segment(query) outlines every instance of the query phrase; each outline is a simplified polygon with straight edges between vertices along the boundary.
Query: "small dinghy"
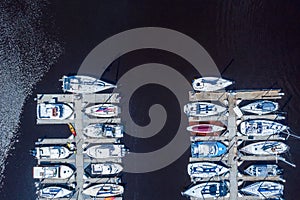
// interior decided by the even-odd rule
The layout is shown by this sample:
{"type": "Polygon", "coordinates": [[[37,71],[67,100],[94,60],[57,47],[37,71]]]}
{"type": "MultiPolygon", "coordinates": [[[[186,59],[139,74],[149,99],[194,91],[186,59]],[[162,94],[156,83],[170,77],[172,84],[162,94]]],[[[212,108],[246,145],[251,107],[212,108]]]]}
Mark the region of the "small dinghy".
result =
{"type": "Polygon", "coordinates": [[[213,198],[224,197],[229,193],[227,184],[224,182],[204,182],[206,183],[201,183],[193,186],[186,190],[187,191],[182,192],[182,195],[185,196],[197,198],[202,199],[209,198],[213,198]]]}
{"type": "Polygon", "coordinates": [[[97,145],[89,147],[84,153],[86,153],[89,157],[94,158],[103,158],[120,157],[124,157],[127,151],[127,150],[124,145],[120,144],[99,144],[101,145],[97,145]]]}
{"type": "Polygon", "coordinates": [[[62,87],[64,92],[79,93],[79,94],[88,93],[94,93],[102,91],[113,88],[116,88],[116,85],[110,84],[99,79],[92,77],[81,75],[76,75],[74,76],[62,76],[64,77],[60,80],[64,82],[63,83],[62,87]]]}
{"type": "Polygon", "coordinates": [[[240,151],[242,151],[249,154],[264,156],[265,155],[275,155],[285,153],[289,148],[285,143],[276,141],[261,141],[263,142],[258,142],[250,144],[240,149],[240,151]]]}
{"type": "Polygon", "coordinates": [[[197,163],[192,163],[188,164],[187,170],[190,177],[195,178],[209,178],[214,176],[218,176],[223,174],[229,171],[229,169],[220,165],[214,163],[208,162],[195,162],[197,163]]]}
{"type": "Polygon", "coordinates": [[[67,119],[71,117],[73,113],[73,109],[69,104],[57,103],[41,103],[37,104],[37,118],[40,119],[53,119],[60,120],[67,119]]]}
{"type": "Polygon", "coordinates": [[[187,131],[198,133],[208,134],[218,132],[225,130],[225,128],[223,127],[211,124],[198,124],[196,125],[188,126],[187,129],[187,131]]]}
{"type": "Polygon", "coordinates": [[[233,82],[222,78],[216,77],[203,77],[201,78],[195,79],[192,84],[194,90],[197,91],[207,92],[208,91],[216,91],[227,87],[234,83],[233,82]]]}
{"type": "Polygon", "coordinates": [[[280,133],[281,132],[287,130],[288,127],[280,123],[269,120],[248,120],[250,121],[245,121],[240,124],[240,132],[245,135],[252,136],[267,136],[280,133]]]}
{"type": "Polygon", "coordinates": [[[115,163],[99,163],[95,164],[91,164],[91,173],[94,175],[104,175],[102,176],[108,175],[112,175],[119,174],[123,169],[122,165],[115,163]]]}
{"type": "Polygon", "coordinates": [[[193,103],[189,103],[184,106],[184,112],[189,116],[207,116],[216,115],[221,113],[227,110],[223,107],[212,103],[204,102],[195,102],[193,103]]]}
{"type": "Polygon", "coordinates": [[[40,179],[67,179],[69,178],[73,175],[74,171],[73,169],[68,166],[64,165],[56,165],[54,166],[44,166],[34,167],[33,170],[33,178],[40,179]]]}
{"type": "Polygon", "coordinates": [[[56,186],[49,186],[39,190],[39,196],[42,198],[54,199],[59,198],[68,197],[74,192],[70,190],[62,187],[56,186]]]}
{"type": "Polygon", "coordinates": [[[225,145],[220,142],[193,142],[191,145],[191,151],[192,157],[196,158],[205,157],[217,157],[222,155],[226,153],[227,149],[225,145]]]}
{"type": "Polygon", "coordinates": [[[278,165],[272,164],[253,164],[255,165],[251,165],[243,171],[250,176],[263,177],[271,176],[275,176],[279,175],[283,173],[283,169],[281,169],[278,165]]]}
{"type": "Polygon", "coordinates": [[[86,136],[94,138],[122,138],[123,136],[123,127],[122,125],[106,124],[91,124],[83,129],[83,132],[86,136]]]}
{"type": "Polygon", "coordinates": [[[284,187],[283,185],[275,182],[267,181],[262,181],[260,182],[256,182],[246,187],[241,189],[242,192],[249,195],[262,197],[264,198],[279,197],[283,195],[283,191],[284,187]]]}
{"type": "Polygon", "coordinates": [[[124,193],[124,187],[120,185],[114,184],[104,183],[106,184],[99,184],[92,186],[88,188],[83,191],[83,194],[88,195],[94,197],[111,197],[121,195],[124,193]]]}
{"type": "Polygon", "coordinates": [[[278,103],[266,100],[262,100],[254,102],[242,107],[241,110],[251,113],[255,114],[262,115],[270,113],[277,111],[279,107],[278,104],[278,103]]]}
{"type": "Polygon", "coordinates": [[[120,112],[120,108],[118,106],[111,104],[99,104],[97,105],[91,106],[86,108],[84,112],[89,115],[97,117],[117,117],[120,112]]]}
{"type": "Polygon", "coordinates": [[[51,146],[47,147],[37,147],[32,151],[32,155],[36,157],[38,159],[63,159],[69,157],[73,152],[70,151],[70,150],[63,146],[51,146]]]}

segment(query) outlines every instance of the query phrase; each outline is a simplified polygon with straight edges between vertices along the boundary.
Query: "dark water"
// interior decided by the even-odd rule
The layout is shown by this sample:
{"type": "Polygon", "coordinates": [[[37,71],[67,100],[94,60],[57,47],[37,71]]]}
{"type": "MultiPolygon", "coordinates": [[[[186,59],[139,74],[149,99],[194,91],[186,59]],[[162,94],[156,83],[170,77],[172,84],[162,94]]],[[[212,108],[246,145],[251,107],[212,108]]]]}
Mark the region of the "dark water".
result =
{"type": "MultiPolygon", "coordinates": [[[[286,95],[280,102],[281,106],[287,104],[282,110],[288,113],[286,122],[296,133],[300,133],[299,113],[300,95],[300,60],[300,23],[300,4],[296,2],[262,1],[191,1],[187,3],[183,1],[159,1],[155,2],[145,1],[65,1],[57,0],[50,3],[49,7],[53,12],[53,16],[60,38],[64,43],[65,51],[58,61],[38,84],[25,105],[23,114],[21,118],[21,128],[19,138],[19,142],[14,145],[15,149],[11,151],[5,173],[4,185],[1,191],[0,200],[30,200],[35,199],[35,193],[34,182],[32,178],[32,168],[35,164],[35,160],[27,152],[34,147],[34,142],[39,137],[67,137],[69,133],[66,125],[59,125],[53,126],[35,124],[35,103],[33,99],[37,93],[61,93],[61,86],[58,80],[62,75],[76,72],[86,55],[98,44],[105,39],[122,31],[133,28],[151,26],[170,28],[181,32],[197,40],[211,55],[221,72],[229,61],[235,59],[230,67],[223,73],[223,77],[237,81],[231,89],[264,88],[282,88],[286,95]]],[[[179,193],[190,184],[186,171],[186,166],[188,162],[189,152],[186,152],[182,157],[169,166],[159,171],[143,174],[123,174],[123,180],[126,184],[125,200],[184,199],[179,193]]],[[[104,78],[114,80],[117,66],[121,67],[119,77],[129,69],[137,65],[150,62],[156,62],[166,64],[180,71],[187,79],[192,80],[196,75],[192,67],[184,60],[173,54],[157,50],[141,50],[124,55],[110,67],[104,78]]],[[[154,85],[144,88],[134,96],[135,110],[144,111],[143,104],[157,103],[165,104],[168,100],[170,105],[177,105],[176,101],[166,88],[158,88],[154,85]]],[[[148,140],[135,139],[128,136],[123,140],[132,151],[146,151],[161,147],[173,137],[172,125],[164,128],[160,134],[148,140]]],[[[300,172],[299,168],[292,168],[286,165],[282,165],[285,169],[285,199],[292,200],[299,200],[298,193],[300,172]]],[[[287,142],[291,146],[290,154],[286,155],[295,165],[300,165],[300,142],[292,139],[287,142]]],[[[167,109],[172,121],[178,122],[178,108],[167,109]]],[[[138,124],[147,124],[150,119],[139,114],[133,118],[138,124]]]]}

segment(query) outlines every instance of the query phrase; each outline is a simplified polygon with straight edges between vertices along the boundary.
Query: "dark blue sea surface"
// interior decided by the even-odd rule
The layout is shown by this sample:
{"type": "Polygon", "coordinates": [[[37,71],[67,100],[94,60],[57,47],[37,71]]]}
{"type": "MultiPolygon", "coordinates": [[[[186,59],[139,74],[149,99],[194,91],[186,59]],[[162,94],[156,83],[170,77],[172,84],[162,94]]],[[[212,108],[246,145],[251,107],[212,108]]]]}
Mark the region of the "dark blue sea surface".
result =
{"type": "MultiPolygon", "coordinates": [[[[27,99],[20,117],[20,126],[19,131],[15,133],[19,142],[14,143],[6,162],[0,195],[0,200],[29,200],[36,199],[32,168],[36,163],[33,157],[29,155],[29,150],[34,148],[34,142],[40,137],[66,137],[70,134],[67,125],[36,125],[36,103],[34,99],[37,93],[62,93],[61,84],[58,80],[64,75],[76,73],[82,62],[87,55],[94,47],[107,38],[118,33],[129,29],[141,27],[162,27],[172,29],[183,33],[191,37],[201,44],[209,53],[217,65],[224,78],[235,80],[235,84],[228,89],[282,88],[285,95],[279,102],[282,107],[282,111],[287,113],[287,119],[283,122],[288,124],[295,133],[300,135],[300,68],[300,22],[300,3],[295,1],[197,1],[130,1],[126,0],[114,1],[79,1],[53,0],[43,4],[42,18],[30,20],[39,21],[52,26],[38,27],[46,33],[40,38],[47,38],[54,34],[60,47],[48,45],[46,49],[38,43],[21,43],[31,45],[44,53],[51,50],[54,56],[47,57],[46,62],[51,63],[49,71],[40,71],[39,66],[45,64],[45,61],[28,65],[24,64],[29,56],[23,51],[15,49],[16,53],[23,55],[24,59],[18,66],[22,71],[39,75],[33,77],[32,86],[41,76],[41,80],[34,86],[25,91],[30,94],[22,99],[27,99]],[[225,67],[232,58],[233,62],[226,70],[225,67]]],[[[144,200],[163,199],[170,200],[187,199],[181,196],[181,191],[191,184],[186,169],[190,153],[188,149],[177,161],[165,168],[154,172],[139,174],[125,173],[122,178],[126,187],[125,200],[144,200]]],[[[109,66],[103,77],[106,80],[115,81],[133,67],[146,63],[161,63],[173,67],[191,81],[199,75],[187,61],[175,54],[160,50],[150,49],[144,49],[125,54],[109,66]]],[[[134,121],[141,125],[145,125],[150,122],[148,116],[143,116],[145,105],[158,104],[179,106],[172,93],[166,88],[153,84],[141,88],[134,94],[131,106],[136,114],[132,116],[134,121]]],[[[126,145],[131,151],[145,152],[160,148],[169,142],[176,132],[173,125],[180,122],[179,110],[183,108],[167,108],[169,119],[168,126],[155,136],[148,139],[138,139],[127,135],[124,139],[126,145]]],[[[298,200],[298,190],[300,182],[300,169],[291,167],[281,163],[285,170],[284,177],[287,181],[285,185],[284,196],[286,200],[298,200]]],[[[286,158],[300,167],[300,142],[291,138],[286,142],[291,148],[286,158]]],[[[1,30],[1,54],[10,58],[14,55],[2,53],[19,45],[13,42],[11,47],[4,38],[10,38],[3,33],[7,31],[4,26],[1,30]]],[[[26,2],[31,3],[27,0],[5,1],[0,3],[14,12],[16,2],[22,5],[26,2]]],[[[6,102],[2,102],[1,109],[9,105],[19,104],[25,101],[14,102],[8,99],[11,93],[2,91],[0,95],[7,98],[6,102]]],[[[13,72],[1,61],[1,74],[8,71],[13,72]]],[[[1,18],[8,24],[13,24],[14,17],[1,18]]],[[[35,32],[31,35],[24,29],[25,38],[35,38],[35,32]]],[[[28,83],[24,81],[20,84],[15,84],[16,90],[28,83]]],[[[14,83],[14,75],[9,80],[14,83]]],[[[10,143],[2,147],[7,149],[10,143]]]]}

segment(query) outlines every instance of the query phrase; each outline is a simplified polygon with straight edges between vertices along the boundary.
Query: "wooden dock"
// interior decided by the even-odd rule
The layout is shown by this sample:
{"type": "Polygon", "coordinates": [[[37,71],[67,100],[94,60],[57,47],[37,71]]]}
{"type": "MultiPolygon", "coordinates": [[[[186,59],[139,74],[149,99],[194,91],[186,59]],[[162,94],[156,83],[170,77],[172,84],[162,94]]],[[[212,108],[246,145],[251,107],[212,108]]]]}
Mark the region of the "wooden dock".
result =
{"type": "MultiPolygon", "coordinates": [[[[61,199],[92,200],[104,200],[104,198],[92,198],[83,194],[83,189],[87,184],[102,183],[120,183],[121,181],[120,177],[102,178],[85,178],[85,167],[92,163],[107,162],[111,162],[122,163],[122,158],[93,159],[87,156],[84,152],[84,148],[87,144],[120,143],[119,139],[113,138],[89,138],[83,134],[84,127],[90,124],[99,123],[121,123],[121,118],[101,118],[91,117],[83,113],[84,108],[89,105],[96,104],[111,103],[116,104],[120,102],[119,94],[115,93],[111,94],[38,94],[36,100],[38,104],[43,103],[67,103],[72,105],[74,111],[72,115],[69,119],[61,120],[37,119],[37,124],[66,124],[71,123],[74,127],[76,131],[76,135],[75,137],[71,135],[69,138],[46,138],[40,139],[35,143],[37,146],[50,145],[57,145],[76,144],[76,152],[67,159],[58,159],[54,160],[42,159],[38,159],[38,164],[49,163],[57,164],[59,163],[72,164],[76,169],[74,174],[70,179],[64,180],[44,179],[39,181],[41,184],[72,183],[76,183],[76,188],[74,188],[74,196],[67,198],[59,198],[61,199]]],[[[115,200],[120,200],[124,198],[118,196],[115,200]]],[[[38,199],[42,200],[45,198],[40,198],[38,199]]]]}
{"type": "MultiPolygon", "coordinates": [[[[261,115],[244,115],[238,106],[243,100],[274,99],[281,99],[284,94],[278,89],[274,90],[253,90],[239,91],[217,92],[197,92],[189,91],[189,99],[191,102],[204,101],[212,101],[222,106],[227,107],[227,111],[216,116],[192,117],[193,116],[187,117],[190,123],[200,122],[219,121],[226,125],[227,129],[225,133],[218,136],[191,136],[190,138],[191,142],[200,141],[220,141],[227,145],[228,149],[227,153],[221,157],[205,158],[195,158],[191,157],[188,161],[193,162],[205,161],[218,162],[223,161],[229,168],[229,172],[226,174],[221,176],[204,179],[191,177],[192,182],[222,181],[223,180],[229,181],[229,194],[225,197],[218,197],[218,199],[235,200],[245,200],[266,199],[261,197],[249,196],[244,196],[239,193],[239,187],[238,182],[243,181],[260,181],[264,180],[275,181],[280,181],[284,182],[285,180],[278,176],[270,177],[252,177],[239,174],[238,167],[243,161],[273,161],[278,160],[285,161],[284,158],[277,156],[254,156],[244,155],[239,152],[239,145],[244,141],[253,141],[276,140],[283,140],[287,139],[279,135],[252,137],[244,135],[238,132],[238,126],[240,122],[244,120],[257,119],[282,120],[284,116],[275,114],[261,115]]],[[[204,198],[207,200],[216,198],[204,198]]],[[[191,198],[191,200],[195,200],[198,198],[191,198]]]]}

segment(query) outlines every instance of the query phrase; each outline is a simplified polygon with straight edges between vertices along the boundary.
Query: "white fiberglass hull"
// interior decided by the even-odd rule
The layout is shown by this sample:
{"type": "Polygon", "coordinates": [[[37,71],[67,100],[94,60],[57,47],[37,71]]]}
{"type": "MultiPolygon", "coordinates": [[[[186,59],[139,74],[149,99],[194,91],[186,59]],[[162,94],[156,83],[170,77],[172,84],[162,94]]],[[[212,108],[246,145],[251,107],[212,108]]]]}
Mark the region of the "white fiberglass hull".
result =
{"type": "Polygon", "coordinates": [[[101,145],[97,145],[89,147],[85,152],[89,157],[94,158],[102,158],[119,157],[124,157],[126,153],[126,150],[124,145],[118,144],[99,144],[101,145]]]}
{"type": "Polygon", "coordinates": [[[182,195],[191,197],[204,199],[207,198],[213,198],[224,197],[228,195],[228,187],[226,183],[224,182],[204,182],[206,183],[202,183],[195,185],[183,192],[182,191],[182,195]]]}
{"type": "Polygon", "coordinates": [[[83,191],[83,194],[92,196],[93,197],[111,197],[121,195],[124,193],[124,187],[120,185],[115,184],[111,184],[107,183],[105,184],[99,184],[92,186],[88,188],[83,191]]]}
{"type": "Polygon", "coordinates": [[[193,178],[209,178],[214,176],[218,176],[223,174],[229,171],[229,169],[220,165],[214,163],[208,162],[198,162],[196,163],[192,163],[188,164],[187,170],[189,175],[193,178]]]}
{"type": "Polygon", "coordinates": [[[116,86],[100,80],[93,77],[86,76],[80,75],[77,75],[73,76],[63,76],[62,80],[63,82],[63,91],[66,92],[77,93],[81,94],[90,93],[94,93],[102,91],[113,88],[116,88],[116,86]]]}
{"type": "Polygon", "coordinates": [[[245,135],[252,136],[267,136],[280,133],[280,132],[285,131],[288,127],[277,122],[276,122],[269,120],[248,120],[250,121],[245,121],[240,124],[240,132],[245,135]]]}
{"type": "Polygon", "coordinates": [[[119,174],[123,169],[122,165],[115,163],[100,163],[96,164],[91,164],[91,173],[95,175],[104,175],[102,176],[108,175],[112,175],[119,174]]]}
{"type": "Polygon", "coordinates": [[[201,78],[195,79],[192,84],[195,91],[203,91],[201,92],[210,91],[216,91],[227,87],[234,83],[233,82],[228,80],[217,77],[203,77],[201,78]]]}
{"type": "Polygon", "coordinates": [[[48,147],[36,147],[35,150],[35,157],[38,159],[62,159],[66,158],[70,156],[72,152],[65,147],[61,146],[50,146],[48,147]]]}
{"type": "Polygon", "coordinates": [[[111,104],[100,104],[92,106],[86,108],[84,112],[89,115],[97,117],[114,117],[118,116],[120,112],[120,108],[118,106],[111,104]]]}
{"type": "Polygon", "coordinates": [[[73,113],[73,108],[70,104],[56,103],[40,103],[38,104],[37,105],[37,118],[40,119],[52,119],[61,120],[71,118],[73,113]]]}
{"type": "Polygon", "coordinates": [[[270,101],[265,100],[262,100],[254,102],[242,107],[241,110],[251,113],[255,114],[262,115],[270,113],[277,111],[279,107],[278,103],[270,101]]]}
{"type": "Polygon", "coordinates": [[[246,187],[241,189],[242,192],[247,194],[250,195],[257,196],[265,198],[268,198],[282,196],[284,187],[283,185],[275,182],[267,181],[263,181],[261,182],[256,182],[246,187]]]}
{"type": "Polygon", "coordinates": [[[199,117],[203,116],[207,116],[216,115],[224,112],[225,110],[226,112],[226,108],[218,105],[206,102],[196,102],[192,103],[189,103],[184,106],[184,112],[189,116],[195,116],[195,117],[199,116],[199,117]]]}
{"type": "Polygon", "coordinates": [[[74,170],[69,167],[65,165],[55,165],[57,166],[53,166],[35,167],[33,169],[33,178],[40,179],[66,179],[70,178],[73,174],[74,172],[74,170]]]}
{"type": "Polygon", "coordinates": [[[61,198],[70,196],[72,193],[72,191],[61,187],[55,186],[50,186],[39,190],[39,196],[43,198],[53,199],[57,198],[61,198]]]}
{"type": "Polygon", "coordinates": [[[289,148],[285,143],[276,141],[265,141],[261,142],[258,142],[250,144],[240,149],[242,150],[239,150],[249,154],[264,156],[265,155],[275,155],[285,153],[289,148]]]}
{"type": "Polygon", "coordinates": [[[94,138],[108,138],[106,137],[115,138],[122,138],[123,136],[123,127],[122,125],[104,124],[91,124],[83,129],[83,132],[86,136],[94,138]]]}

